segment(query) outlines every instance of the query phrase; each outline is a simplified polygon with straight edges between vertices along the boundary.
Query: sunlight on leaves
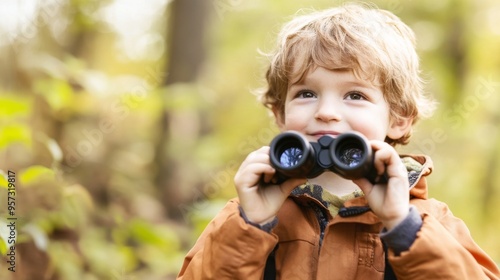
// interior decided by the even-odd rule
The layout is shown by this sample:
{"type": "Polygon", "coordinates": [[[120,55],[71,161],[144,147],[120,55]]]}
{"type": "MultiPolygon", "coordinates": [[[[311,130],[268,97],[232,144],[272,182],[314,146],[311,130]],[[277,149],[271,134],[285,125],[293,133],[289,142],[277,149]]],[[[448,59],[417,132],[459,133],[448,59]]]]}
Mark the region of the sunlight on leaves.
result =
{"type": "Polygon", "coordinates": [[[28,168],[20,172],[19,178],[20,182],[24,185],[28,185],[30,184],[39,182],[45,179],[53,180],[55,177],[55,172],[51,169],[40,165],[36,165],[28,168]]]}
{"type": "Polygon", "coordinates": [[[9,182],[7,180],[7,173],[5,171],[1,170],[0,171],[0,187],[6,188],[7,190],[9,182]]]}
{"type": "Polygon", "coordinates": [[[66,81],[54,79],[48,80],[38,80],[35,86],[36,91],[42,94],[53,109],[57,111],[65,108],[71,105],[74,98],[73,94],[73,90],[68,82],[66,81]]]}
{"type": "Polygon", "coordinates": [[[10,95],[0,96],[0,118],[11,118],[17,116],[26,116],[30,114],[31,110],[31,103],[26,100],[20,99],[22,98],[15,97],[9,94],[10,95]]]}
{"type": "Polygon", "coordinates": [[[8,125],[3,127],[0,131],[0,149],[4,148],[12,144],[16,143],[20,143],[25,145],[29,147],[32,143],[31,136],[31,132],[30,128],[26,125],[22,124],[14,124],[12,125],[8,125]]]}
{"type": "Polygon", "coordinates": [[[8,226],[9,224],[6,220],[2,219],[0,219],[0,254],[4,256],[7,252],[9,247],[13,245],[16,240],[17,234],[15,229],[13,229],[15,234],[11,235],[11,230],[8,226]]]}

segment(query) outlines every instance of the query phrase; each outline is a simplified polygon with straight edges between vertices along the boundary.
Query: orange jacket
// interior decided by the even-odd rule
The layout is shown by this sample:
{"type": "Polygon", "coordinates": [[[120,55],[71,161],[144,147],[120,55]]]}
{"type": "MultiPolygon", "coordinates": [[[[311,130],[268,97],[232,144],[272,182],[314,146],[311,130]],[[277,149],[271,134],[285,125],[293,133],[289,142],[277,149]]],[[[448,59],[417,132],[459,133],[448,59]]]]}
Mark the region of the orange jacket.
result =
{"type": "MultiPolygon", "coordinates": [[[[319,235],[321,231],[316,215],[309,205],[313,203],[325,208],[316,198],[306,195],[288,197],[278,214],[279,224],[269,233],[246,223],[240,214],[237,200],[231,200],[225,207],[210,223],[186,257],[177,279],[262,279],[268,256],[273,252],[275,256],[276,279],[384,279],[386,253],[379,235],[382,225],[378,218],[370,211],[347,217],[339,215],[329,218],[321,245],[319,235]]],[[[410,202],[418,209],[423,221],[422,225],[410,249],[397,256],[390,249],[387,251],[389,263],[398,279],[500,279],[500,272],[497,266],[473,240],[466,225],[452,214],[446,204],[427,197],[427,186],[425,178],[432,170],[432,163],[427,156],[412,157],[422,164],[422,170],[413,176],[410,194],[411,198],[410,202]]],[[[358,197],[348,201],[343,205],[347,208],[368,205],[364,197],[358,197]]]]}

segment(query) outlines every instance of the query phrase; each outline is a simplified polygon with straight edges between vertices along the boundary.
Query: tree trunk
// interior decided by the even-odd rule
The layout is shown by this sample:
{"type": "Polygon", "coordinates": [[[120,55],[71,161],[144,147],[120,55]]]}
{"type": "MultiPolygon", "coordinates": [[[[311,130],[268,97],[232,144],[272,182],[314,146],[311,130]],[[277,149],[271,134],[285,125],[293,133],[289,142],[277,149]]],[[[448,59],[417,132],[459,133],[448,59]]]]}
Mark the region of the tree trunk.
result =
{"type": "MultiPolygon", "coordinates": [[[[163,85],[167,87],[179,83],[195,83],[205,56],[205,28],[207,24],[210,1],[202,0],[175,0],[170,7],[171,19],[169,23],[170,30],[167,75],[163,85]]],[[[183,167],[182,163],[177,161],[167,150],[167,144],[176,137],[176,132],[171,130],[170,123],[175,113],[165,109],[159,123],[160,133],[157,141],[155,162],[157,167],[156,184],[159,189],[161,200],[166,209],[168,217],[174,220],[181,221],[183,217],[182,209],[178,206],[193,198],[188,193],[196,187],[181,175],[183,167]]],[[[190,121],[197,123],[185,124],[204,130],[199,111],[197,117],[190,121]]],[[[165,98],[169,98],[167,89],[165,98]]]]}

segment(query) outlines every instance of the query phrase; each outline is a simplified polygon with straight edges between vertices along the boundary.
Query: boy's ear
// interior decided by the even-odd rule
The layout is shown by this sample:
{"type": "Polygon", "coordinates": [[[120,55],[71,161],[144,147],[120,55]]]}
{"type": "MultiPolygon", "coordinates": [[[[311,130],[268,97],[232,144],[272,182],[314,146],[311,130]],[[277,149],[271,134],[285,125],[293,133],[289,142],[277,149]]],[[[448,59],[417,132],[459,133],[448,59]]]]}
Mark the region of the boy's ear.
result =
{"type": "Polygon", "coordinates": [[[283,117],[283,113],[277,107],[273,106],[272,108],[272,112],[273,112],[275,118],[275,122],[278,127],[281,130],[279,131],[284,131],[284,126],[285,128],[283,117]]]}
{"type": "Polygon", "coordinates": [[[392,139],[396,140],[401,138],[410,132],[412,126],[413,120],[413,118],[397,117],[399,118],[395,118],[391,121],[387,136],[392,139]]]}

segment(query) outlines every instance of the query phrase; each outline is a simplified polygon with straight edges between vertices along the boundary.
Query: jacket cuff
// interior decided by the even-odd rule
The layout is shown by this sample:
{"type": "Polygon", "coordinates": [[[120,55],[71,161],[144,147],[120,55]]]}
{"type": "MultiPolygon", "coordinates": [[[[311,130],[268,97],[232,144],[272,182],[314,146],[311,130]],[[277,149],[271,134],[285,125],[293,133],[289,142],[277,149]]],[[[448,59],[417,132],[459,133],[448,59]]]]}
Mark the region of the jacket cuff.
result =
{"type": "Polygon", "coordinates": [[[241,207],[242,206],[238,206],[240,213],[240,215],[246,223],[256,227],[264,231],[269,233],[275,228],[278,223],[278,218],[276,217],[271,221],[263,225],[258,224],[250,221],[249,220],[241,207]]]}
{"type": "Polygon", "coordinates": [[[420,229],[422,225],[422,219],[417,209],[412,205],[406,218],[395,227],[389,231],[384,228],[380,234],[380,237],[395,254],[395,255],[399,256],[401,252],[409,250],[409,249],[417,237],[417,233],[420,229]]]}

